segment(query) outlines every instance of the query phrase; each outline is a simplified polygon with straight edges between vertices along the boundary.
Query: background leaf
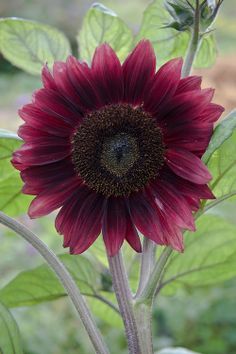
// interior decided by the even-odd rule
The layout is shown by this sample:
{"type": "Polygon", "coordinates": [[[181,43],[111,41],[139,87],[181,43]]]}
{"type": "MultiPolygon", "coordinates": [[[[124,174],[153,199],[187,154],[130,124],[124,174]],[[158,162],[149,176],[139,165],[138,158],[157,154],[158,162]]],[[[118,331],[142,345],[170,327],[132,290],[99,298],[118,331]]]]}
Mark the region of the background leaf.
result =
{"type": "Polygon", "coordinates": [[[111,10],[100,4],[96,3],[89,10],[84,18],[82,27],[80,31],[77,39],[78,39],[80,58],[89,62],[90,62],[94,52],[95,48],[102,43],[107,42],[116,52],[120,60],[122,60],[126,57],[130,50],[132,45],[133,39],[132,32],[122,20],[111,10]]]}
{"type": "Polygon", "coordinates": [[[165,269],[164,275],[161,286],[164,286],[164,293],[171,294],[181,287],[187,289],[191,287],[210,285],[233,278],[236,274],[236,226],[232,225],[228,222],[221,218],[210,215],[204,215],[197,221],[197,231],[194,233],[187,232],[185,235],[185,252],[181,255],[175,252],[171,258],[165,269]]]}
{"type": "MultiPolygon", "coordinates": [[[[149,39],[152,43],[154,47],[157,58],[158,67],[166,61],[179,56],[185,56],[190,37],[190,34],[188,30],[184,31],[178,31],[172,28],[166,27],[166,25],[170,24],[173,20],[168,12],[164,7],[164,0],[154,0],[146,9],[144,13],[140,31],[136,39],[137,42],[143,38],[149,39]]],[[[213,64],[216,57],[216,49],[214,35],[205,35],[198,53],[195,64],[196,67],[207,67],[213,64]]]]}
{"type": "Polygon", "coordinates": [[[204,35],[203,39],[198,52],[197,56],[193,65],[197,68],[203,68],[211,66],[215,63],[217,57],[217,53],[218,53],[216,41],[215,36],[213,33],[209,34],[204,35]]]}
{"type": "Polygon", "coordinates": [[[236,116],[235,111],[229,118],[221,123],[216,129],[206,154],[205,157],[212,153],[211,157],[208,163],[208,167],[214,177],[211,183],[211,187],[215,195],[219,198],[225,198],[235,196],[236,194],[236,131],[235,127],[236,123],[236,116]]]}
{"type": "Polygon", "coordinates": [[[27,196],[22,194],[21,191],[23,184],[20,178],[18,170],[15,170],[10,161],[12,157],[12,153],[19,148],[22,142],[16,134],[9,132],[5,130],[0,130],[0,169],[1,173],[0,178],[0,210],[12,216],[16,216],[25,212],[32,198],[33,197],[27,196]]]}
{"type": "Polygon", "coordinates": [[[208,162],[211,156],[224,142],[226,140],[231,136],[236,128],[236,110],[234,110],[222,121],[218,124],[214,131],[214,133],[212,137],[208,147],[203,157],[203,161],[206,163],[208,162]]]}
{"type": "MultiPolygon", "coordinates": [[[[65,291],[56,276],[46,264],[20,273],[4,287],[0,291],[0,301],[9,307],[27,306],[47,301],[53,300],[66,295],[65,291]]],[[[100,287],[100,276],[94,265],[83,255],[77,256],[73,256],[66,254],[59,257],[61,259],[74,278],[82,293],[94,296],[100,287]]]]}
{"type": "Polygon", "coordinates": [[[14,65],[32,74],[40,74],[43,65],[47,62],[49,66],[56,60],[65,60],[71,51],[69,42],[65,35],[55,28],[41,23],[15,18],[4,18],[0,20],[0,51],[6,59],[10,61],[14,65]]]}
{"type": "Polygon", "coordinates": [[[23,354],[23,352],[20,335],[18,327],[16,322],[10,312],[4,305],[0,303],[0,353],[5,354],[23,354]]]}

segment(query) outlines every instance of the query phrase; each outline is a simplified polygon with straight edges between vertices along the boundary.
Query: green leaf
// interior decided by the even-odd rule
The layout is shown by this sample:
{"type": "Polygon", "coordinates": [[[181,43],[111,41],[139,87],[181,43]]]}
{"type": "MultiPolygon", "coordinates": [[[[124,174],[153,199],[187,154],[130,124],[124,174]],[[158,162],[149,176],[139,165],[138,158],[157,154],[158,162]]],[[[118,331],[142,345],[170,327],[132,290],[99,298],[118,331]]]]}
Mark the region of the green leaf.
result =
{"type": "MultiPolygon", "coordinates": [[[[93,314],[98,318],[113,328],[123,328],[123,323],[120,314],[103,302],[98,298],[92,297],[88,297],[87,300],[90,306],[90,308],[93,314]]],[[[117,306],[116,298],[114,293],[102,292],[101,294],[104,298],[117,306]]]]}
{"type": "MultiPolygon", "coordinates": [[[[190,33],[188,29],[184,31],[179,31],[168,26],[173,22],[173,19],[164,7],[164,0],[154,0],[145,10],[139,34],[136,39],[137,42],[143,38],[149,39],[154,47],[157,59],[158,66],[175,57],[183,57],[185,56],[190,38],[190,33]]],[[[200,67],[206,67],[212,65],[215,59],[216,53],[215,40],[213,34],[209,35],[205,35],[198,53],[195,66],[200,67]]]]}
{"type": "Polygon", "coordinates": [[[22,194],[21,191],[23,184],[20,178],[19,173],[12,165],[10,161],[12,157],[12,153],[21,146],[22,142],[17,135],[11,132],[4,130],[0,130],[0,169],[1,173],[0,178],[0,210],[12,216],[16,216],[25,212],[32,198],[28,196],[22,194]]]}
{"type": "Polygon", "coordinates": [[[80,58],[89,62],[90,62],[96,47],[102,43],[107,42],[116,52],[120,60],[125,59],[131,48],[133,42],[133,38],[131,30],[127,26],[113,11],[98,3],[92,6],[89,10],[84,18],[83,22],[82,27],[77,38],[78,39],[80,58]]]}
{"type": "Polygon", "coordinates": [[[198,52],[194,65],[197,68],[203,68],[212,66],[215,62],[217,57],[217,52],[218,54],[215,36],[212,32],[211,34],[208,34],[204,35],[203,39],[198,52]]]}
{"type": "Polygon", "coordinates": [[[227,197],[229,198],[236,195],[236,127],[236,112],[234,111],[227,119],[222,121],[217,127],[214,134],[209,146],[208,150],[204,156],[204,161],[208,161],[208,166],[214,178],[211,183],[211,187],[213,191],[217,198],[222,198],[224,201],[227,197]]]}
{"type": "Polygon", "coordinates": [[[212,137],[208,147],[203,157],[203,162],[207,163],[214,152],[231,136],[236,128],[236,110],[234,110],[222,121],[219,123],[215,129],[212,137]]]}
{"type": "Polygon", "coordinates": [[[155,0],[147,7],[144,13],[140,31],[136,39],[137,42],[143,38],[149,39],[154,47],[157,59],[158,66],[162,65],[163,63],[172,58],[176,57],[181,56],[185,53],[187,49],[188,43],[190,37],[188,32],[181,32],[171,28],[165,26],[172,22],[172,19],[168,12],[164,7],[164,0],[155,0]]]}
{"type": "Polygon", "coordinates": [[[0,353],[5,354],[23,354],[23,352],[21,340],[19,330],[17,324],[15,320],[8,309],[2,304],[0,302],[0,353]]]}
{"type": "MultiPolygon", "coordinates": [[[[0,301],[9,307],[29,306],[43,302],[53,300],[66,295],[66,292],[54,273],[46,264],[45,264],[31,270],[25,271],[20,273],[4,287],[0,291],[0,301]]],[[[67,254],[59,256],[72,275],[79,287],[82,293],[93,297],[100,287],[100,274],[93,264],[83,255],[73,256],[67,254]]]]}
{"type": "Polygon", "coordinates": [[[194,233],[187,232],[185,235],[185,250],[183,254],[173,253],[170,260],[165,269],[164,275],[162,280],[161,287],[165,286],[163,290],[165,294],[172,294],[180,287],[187,289],[192,287],[209,285],[230,279],[236,276],[236,225],[231,224],[222,218],[206,214],[199,219],[197,223],[197,231],[194,233]]]}
{"type": "Polygon", "coordinates": [[[4,18],[0,20],[0,51],[6,59],[10,61],[14,65],[32,74],[40,74],[43,66],[46,62],[50,67],[55,60],[65,60],[67,56],[71,53],[70,45],[68,40],[65,35],[55,28],[44,24],[27,20],[16,18],[4,18]]]}

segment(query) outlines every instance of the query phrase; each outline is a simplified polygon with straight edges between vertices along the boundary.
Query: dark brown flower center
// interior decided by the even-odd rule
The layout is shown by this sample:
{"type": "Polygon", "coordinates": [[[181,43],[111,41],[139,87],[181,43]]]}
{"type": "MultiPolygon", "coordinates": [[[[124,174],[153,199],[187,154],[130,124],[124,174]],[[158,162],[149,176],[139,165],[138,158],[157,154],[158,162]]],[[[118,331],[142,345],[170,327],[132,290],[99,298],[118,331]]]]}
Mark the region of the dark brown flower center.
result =
{"type": "Polygon", "coordinates": [[[152,179],[157,176],[164,163],[164,147],[161,132],[153,118],[141,108],[135,108],[127,104],[118,104],[116,105],[109,105],[102,108],[87,115],[84,121],[79,127],[73,138],[73,149],[72,158],[76,171],[90,188],[106,196],[128,196],[131,192],[136,191],[142,188],[152,179]]]}

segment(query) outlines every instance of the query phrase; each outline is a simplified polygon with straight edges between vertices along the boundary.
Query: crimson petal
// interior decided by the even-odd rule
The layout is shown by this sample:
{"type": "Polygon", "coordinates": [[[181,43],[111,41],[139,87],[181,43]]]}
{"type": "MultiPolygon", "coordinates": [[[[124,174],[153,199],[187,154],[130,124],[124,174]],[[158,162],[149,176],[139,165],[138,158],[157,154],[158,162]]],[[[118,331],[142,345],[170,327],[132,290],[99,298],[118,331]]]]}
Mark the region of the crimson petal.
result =
{"type": "Polygon", "coordinates": [[[155,54],[152,46],[150,42],[146,40],[141,40],[138,44],[127,58],[123,64],[123,68],[125,97],[126,102],[136,104],[141,103],[144,99],[144,95],[146,92],[146,88],[149,84],[155,74],[156,60],[155,54]]]}
{"type": "Polygon", "coordinates": [[[161,67],[155,75],[152,83],[146,92],[146,95],[144,103],[144,108],[155,115],[173,96],[178,86],[181,75],[181,72],[183,61],[180,57],[179,59],[174,59],[168,62],[161,67]]]}
{"type": "Polygon", "coordinates": [[[131,215],[132,220],[134,224],[141,233],[146,237],[157,243],[162,245],[164,244],[163,231],[161,227],[155,205],[153,205],[152,201],[148,198],[147,194],[143,192],[139,192],[132,195],[129,199],[129,207],[131,215]]]}
{"type": "Polygon", "coordinates": [[[69,178],[65,181],[59,184],[45,188],[43,192],[38,194],[38,195],[31,203],[28,214],[31,218],[35,218],[43,216],[48,214],[60,207],[61,207],[68,198],[68,196],[76,190],[81,183],[80,179],[76,177],[72,178],[69,178]]]}
{"type": "Polygon", "coordinates": [[[103,218],[102,232],[105,245],[109,256],[114,256],[119,250],[123,243],[125,237],[126,229],[126,206],[123,198],[114,198],[110,197],[107,201],[103,218]]]}
{"type": "Polygon", "coordinates": [[[25,165],[33,165],[31,166],[39,165],[43,165],[59,161],[69,156],[71,152],[71,148],[68,142],[61,142],[60,144],[48,141],[43,144],[39,145],[34,143],[23,144],[20,149],[13,153],[13,157],[14,163],[21,163],[25,165]]]}
{"type": "Polygon", "coordinates": [[[29,125],[41,131],[44,131],[54,135],[63,137],[68,136],[73,132],[74,126],[73,122],[69,121],[65,121],[64,118],[54,116],[42,111],[33,104],[26,104],[23,108],[19,110],[19,114],[24,121],[29,125]]]}
{"type": "Polygon", "coordinates": [[[92,68],[97,89],[101,100],[104,104],[108,104],[120,102],[123,98],[123,93],[124,89],[122,69],[120,62],[116,54],[113,50],[109,45],[105,43],[97,47],[92,61],[92,68]]]}
{"type": "Polygon", "coordinates": [[[195,229],[194,220],[190,209],[185,200],[177,191],[173,189],[171,185],[163,180],[157,180],[150,186],[152,193],[155,197],[155,202],[158,208],[164,212],[167,217],[171,218],[172,222],[180,227],[188,229],[194,231],[195,229]]]}
{"type": "Polygon", "coordinates": [[[212,177],[207,168],[199,158],[190,152],[186,150],[182,149],[168,149],[166,153],[166,161],[167,165],[171,168],[171,170],[179,176],[194,183],[199,184],[205,184],[209,182],[212,178],[212,177]]]}
{"type": "Polygon", "coordinates": [[[194,90],[200,90],[201,88],[201,86],[202,78],[198,76],[189,76],[191,77],[187,77],[180,80],[176,91],[175,94],[175,95],[182,94],[182,93],[194,90]]]}

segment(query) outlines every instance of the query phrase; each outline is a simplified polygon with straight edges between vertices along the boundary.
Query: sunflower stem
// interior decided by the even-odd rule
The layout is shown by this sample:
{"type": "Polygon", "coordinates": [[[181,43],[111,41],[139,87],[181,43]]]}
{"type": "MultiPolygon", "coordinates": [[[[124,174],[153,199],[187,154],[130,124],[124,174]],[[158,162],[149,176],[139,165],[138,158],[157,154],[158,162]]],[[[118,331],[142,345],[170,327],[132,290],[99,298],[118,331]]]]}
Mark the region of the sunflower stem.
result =
{"type": "Polygon", "coordinates": [[[111,256],[107,255],[109,264],[110,271],[112,276],[113,286],[116,296],[122,318],[124,323],[129,352],[131,354],[145,354],[141,350],[139,342],[137,326],[133,309],[133,303],[132,294],[130,288],[126,271],[123,262],[122,256],[119,251],[115,256],[111,256]]]}
{"type": "Polygon", "coordinates": [[[152,241],[147,238],[144,238],[143,245],[141,260],[141,266],[140,273],[139,284],[137,292],[134,298],[138,297],[143,290],[151,274],[154,267],[155,258],[156,244],[152,241]]]}
{"type": "Polygon", "coordinates": [[[70,273],[68,271],[64,265],[48,246],[41,241],[37,236],[23,225],[15,220],[0,212],[0,223],[4,225],[10,229],[14,231],[21,236],[35,248],[46,261],[51,269],[53,270],[64,287],[67,293],[74,305],[87,332],[93,345],[95,352],[101,354],[109,354],[109,350],[104,342],[102,337],[88,308],[86,303],[70,273]]]}
{"type": "Polygon", "coordinates": [[[188,76],[191,72],[192,66],[199,48],[201,42],[200,31],[200,5],[199,0],[196,0],[195,14],[194,21],[194,25],[192,31],[191,40],[190,40],[185,60],[183,65],[182,72],[182,77],[184,77],[188,76]]]}
{"type": "Polygon", "coordinates": [[[145,304],[151,306],[152,306],[153,301],[159,281],[165,266],[168,261],[169,258],[173,251],[170,247],[166,247],[163,251],[155,266],[147,283],[145,287],[141,293],[136,299],[136,304],[145,304]]]}

